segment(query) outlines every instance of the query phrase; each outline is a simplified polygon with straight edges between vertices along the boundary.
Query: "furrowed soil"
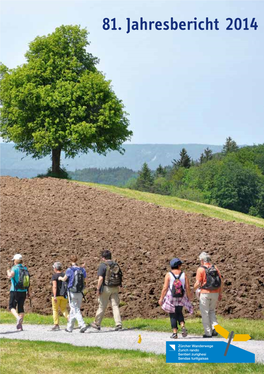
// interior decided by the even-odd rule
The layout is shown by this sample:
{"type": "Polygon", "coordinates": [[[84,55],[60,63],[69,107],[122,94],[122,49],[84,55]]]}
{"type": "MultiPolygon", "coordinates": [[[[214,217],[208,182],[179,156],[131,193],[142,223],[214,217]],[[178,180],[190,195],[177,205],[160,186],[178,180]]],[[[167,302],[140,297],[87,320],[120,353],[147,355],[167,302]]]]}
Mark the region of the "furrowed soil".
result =
{"type": "MultiPolygon", "coordinates": [[[[181,258],[192,285],[194,284],[196,270],[199,264],[198,255],[203,251],[209,252],[222,273],[225,290],[223,298],[218,307],[218,313],[230,317],[238,318],[242,317],[258,319],[264,319],[264,230],[250,225],[223,221],[197,214],[192,214],[126,198],[88,186],[51,178],[29,180],[1,176],[2,205],[1,218],[1,286],[0,307],[8,308],[9,282],[6,277],[6,269],[10,268],[12,256],[16,253],[21,253],[31,273],[32,310],[27,302],[27,309],[37,313],[51,314],[51,287],[52,265],[55,261],[61,261],[65,267],[69,267],[69,256],[74,253],[78,254],[81,263],[86,262],[88,292],[83,307],[84,315],[93,316],[98,308],[95,292],[97,281],[97,269],[100,262],[100,252],[108,247],[113,253],[113,258],[119,262],[124,274],[124,279],[120,294],[121,300],[121,313],[124,318],[152,318],[166,315],[158,305],[158,301],[166,272],[169,271],[169,260],[174,257],[181,258]]],[[[196,312],[198,309],[198,302],[194,301],[196,312]]]]}

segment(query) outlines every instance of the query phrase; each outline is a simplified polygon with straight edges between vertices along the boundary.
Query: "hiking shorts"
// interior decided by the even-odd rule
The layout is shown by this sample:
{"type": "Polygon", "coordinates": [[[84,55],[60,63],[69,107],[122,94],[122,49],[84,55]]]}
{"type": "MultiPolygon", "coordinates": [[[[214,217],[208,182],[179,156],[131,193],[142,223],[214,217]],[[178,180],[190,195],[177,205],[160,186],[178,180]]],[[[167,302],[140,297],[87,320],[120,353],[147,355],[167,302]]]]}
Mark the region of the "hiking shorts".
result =
{"type": "Polygon", "coordinates": [[[18,308],[18,313],[24,313],[24,305],[26,297],[26,292],[10,291],[9,309],[16,309],[17,306],[18,308]]]}

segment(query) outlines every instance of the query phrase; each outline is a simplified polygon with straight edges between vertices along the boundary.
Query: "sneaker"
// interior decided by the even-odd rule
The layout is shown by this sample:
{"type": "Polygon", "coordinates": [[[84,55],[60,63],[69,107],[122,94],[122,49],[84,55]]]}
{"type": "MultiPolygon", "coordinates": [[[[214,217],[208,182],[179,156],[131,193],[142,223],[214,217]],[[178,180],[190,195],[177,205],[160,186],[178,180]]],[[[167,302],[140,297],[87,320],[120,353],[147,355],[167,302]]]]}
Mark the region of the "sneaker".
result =
{"type": "Polygon", "coordinates": [[[17,325],[16,326],[17,330],[21,330],[22,328],[22,323],[23,319],[21,316],[17,321],[17,325]]]}
{"type": "Polygon", "coordinates": [[[215,329],[213,329],[212,334],[212,336],[216,337],[217,335],[218,337],[218,334],[215,329]]]}
{"type": "Polygon", "coordinates": [[[177,333],[173,333],[170,337],[172,339],[177,339],[178,337],[177,333]]]}
{"type": "Polygon", "coordinates": [[[86,325],[82,327],[81,327],[79,332],[82,333],[83,333],[90,327],[89,323],[88,325],[86,325]]]}
{"type": "Polygon", "coordinates": [[[59,331],[60,329],[59,325],[54,325],[52,329],[50,330],[53,331],[59,331]]]}
{"type": "Polygon", "coordinates": [[[207,334],[203,335],[203,338],[212,338],[212,335],[205,335],[207,334]]]}
{"type": "Polygon", "coordinates": [[[99,331],[100,329],[101,331],[101,327],[99,326],[94,322],[93,321],[90,325],[91,327],[99,331]]]}
{"type": "Polygon", "coordinates": [[[19,331],[23,331],[23,326],[21,325],[22,326],[18,329],[16,330],[19,331]]]}
{"type": "Polygon", "coordinates": [[[67,329],[66,327],[65,332],[72,333],[72,331],[67,329]]]}
{"type": "Polygon", "coordinates": [[[187,329],[184,327],[182,327],[182,337],[187,337],[188,333],[187,329]]]}
{"type": "Polygon", "coordinates": [[[115,327],[115,331],[119,331],[122,330],[122,325],[117,326],[115,327]]]}

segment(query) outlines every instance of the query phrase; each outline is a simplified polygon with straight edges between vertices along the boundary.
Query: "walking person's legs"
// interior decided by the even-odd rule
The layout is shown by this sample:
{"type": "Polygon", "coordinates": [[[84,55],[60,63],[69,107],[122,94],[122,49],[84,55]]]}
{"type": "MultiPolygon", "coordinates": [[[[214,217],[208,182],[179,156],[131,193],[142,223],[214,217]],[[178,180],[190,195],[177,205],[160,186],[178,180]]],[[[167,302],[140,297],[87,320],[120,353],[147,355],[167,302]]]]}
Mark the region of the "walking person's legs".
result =
{"type": "Polygon", "coordinates": [[[61,312],[66,319],[69,320],[69,314],[67,308],[68,301],[67,299],[63,297],[59,297],[59,307],[61,311],[61,312]]]}
{"type": "Polygon", "coordinates": [[[209,311],[209,319],[212,332],[214,330],[214,326],[218,324],[217,319],[215,312],[217,304],[219,294],[217,293],[212,293],[210,294],[209,311]]]}
{"type": "Polygon", "coordinates": [[[210,294],[206,293],[201,293],[200,296],[200,311],[201,311],[203,327],[204,327],[205,336],[212,336],[212,331],[210,323],[209,315],[209,311],[210,297],[209,299],[210,294]]]}
{"type": "Polygon", "coordinates": [[[175,308],[176,318],[178,322],[181,327],[182,331],[182,336],[185,337],[187,336],[187,329],[185,327],[185,323],[183,313],[183,307],[181,306],[176,306],[175,308]]]}
{"type": "Polygon", "coordinates": [[[26,292],[21,292],[11,291],[10,294],[9,307],[10,311],[15,318],[16,318],[17,324],[16,326],[18,330],[22,330],[22,324],[24,316],[24,304],[26,297],[26,292]]]}
{"type": "Polygon", "coordinates": [[[68,296],[69,300],[70,312],[69,318],[67,326],[67,329],[65,329],[69,332],[72,332],[76,318],[75,319],[76,302],[73,295],[74,295],[73,293],[69,293],[68,296]]]}
{"type": "Polygon", "coordinates": [[[52,297],[52,305],[53,315],[54,329],[57,326],[59,326],[59,302],[57,298],[57,303],[54,299],[54,297],[52,297]]]}
{"type": "Polygon", "coordinates": [[[92,324],[92,326],[94,325],[100,328],[103,317],[109,301],[109,299],[111,295],[109,292],[108,287],[104,287],[104,288],[103,292],[99,295],[98,301],[99,305],[98,309],[96,313],[94,324],[92,324]]]}
{"type": "Polygon", "coordinates": [[[83,297],[82,293],[75,293],[74,296],[76,301],[75,312],[75,318],[77,319],[78,325],[81,329],[82,328],[86,327],[85,321],[83,319],[80,308],[81,308],[82,301],[83,297]]]}
{"type": "Polygon", "coordinates": [[[178,337],[177,334],[178,329],[177,320],[177,316],[176,311],[173,313],[169,313],[170,319],[171,327],[173,331],[173,333],[171,337],[171,338],[176,339],[178,337]]]}
{"type": "Polygon", "coordinates": [[[119,305],[120,301],[118,293],[118,287],[113,287],[113,289],[111,293],[110,299],[113,312],[113,316],[115,321],[116,328],[118,328],[118,329],[122,328],[122,324],[120,312],[119,305]]]}

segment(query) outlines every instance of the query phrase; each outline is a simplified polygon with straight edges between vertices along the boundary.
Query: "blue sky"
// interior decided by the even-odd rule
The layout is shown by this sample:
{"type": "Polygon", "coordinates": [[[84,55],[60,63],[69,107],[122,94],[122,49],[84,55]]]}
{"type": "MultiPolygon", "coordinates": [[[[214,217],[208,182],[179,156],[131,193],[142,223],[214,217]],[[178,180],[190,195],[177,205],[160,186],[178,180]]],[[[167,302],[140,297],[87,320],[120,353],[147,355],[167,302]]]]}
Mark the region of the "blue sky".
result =
{"type": "Polygon", "coordinates": [[[114,1],[64,0],[26,1],[1,0],[1,61],[11,69],[25,62],[24,55],[30,42],[38,35],[46,35],[62,24],[78,24],[88,29],[91,44],[88,50],[100,59],[99,69],[105,73],[107,79],[111,79],[116,94],[124,103],[130,119],[130,127],[134,133],[131,143],[159,143],[168,144],[190,143],[223,144],[227,136],[231,136],[240,144],[264,143],[263,119],[264,115],[263,94],[264,80],[263,68],[264,64],[263,36],[264,20],[264,5],[262,1],[114,1]],[[220,31],[134,31],[128,34],[125,32],[127,16],[132,20],[137,20],[141,17],[148,21],[167,21],[172,17],[177,21],[191,21],[195,17],[202,21],[205,17],[218,18],[220,25],[220,31]],[[255,17],[259,26],[257,30],[225,31],[227,17],[249,19],[255,17]],[[118,25],[123,27],[121,31],[103,31],[102,22],[104,17],[116,18],[118,25]]]}

